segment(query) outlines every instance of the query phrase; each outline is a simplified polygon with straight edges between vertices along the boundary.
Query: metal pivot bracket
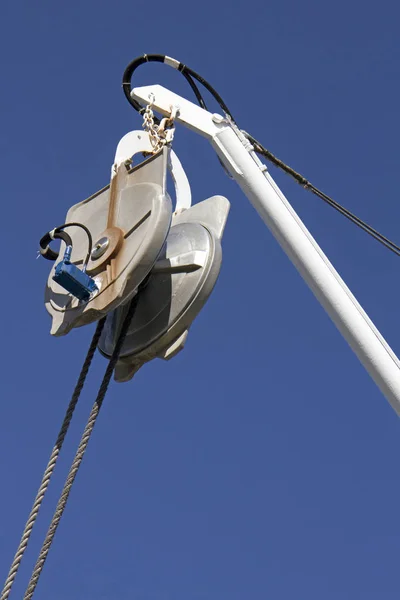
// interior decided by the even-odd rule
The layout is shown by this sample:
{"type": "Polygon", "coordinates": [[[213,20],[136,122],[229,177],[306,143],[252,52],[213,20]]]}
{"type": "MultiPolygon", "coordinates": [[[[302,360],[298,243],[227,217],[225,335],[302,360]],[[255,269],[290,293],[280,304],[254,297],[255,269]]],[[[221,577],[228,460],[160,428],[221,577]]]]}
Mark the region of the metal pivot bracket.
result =
{"type": "MultiPolygon", "coordinates": [[[[87,226],[91,232],[94,243],[93,251],[86,271],[94,280],[98,290],[86,301],[76,299],[52,279],[59,260],[55,264],[49,277],[45,294],[45,305],[53,320],[51,331],[52,335],[64,335],[74,327],[78,327],[97,320],[130,298],[152,268],[163,246],[170,227],[172,215],[172,203],[166,188],[167,168],[172,161],[179,176],[179,163],[170,157],[170,149],[166,146],[137,166],[132,166],[132,156],[138,152],[152,152],[148,132],[132,132],[126,135],[118,145],[112,171],[110,184],[86,200],[74,206],[68,212],[65,222],[77,222],[87,226]]],[[[82,230],[70,228],[73,244],[72,265],[82,265],[87,249],[87,240],[82,230]]],[[[190,205],[190,190],[186,191],[186,197],[182,202],[183,207],[190,205]]]]}
{"type": "MultiPolygon", "coordinates": [[[[145,288],[141,292],[137,307],[115,370],[115,379],[121,382],[129,380],[143,364],[157,357],[168,360],[177,354],[184,346],[190,326],[210,295],[218,278],[222,259],[221,240],[229,211],[230,205],[227,199],[221,196],[215,196],[193,206],[189,209],[173,216],[172,225],[163,250],[151,272],[145,288]]],[[[111,355],[127,309],[127,305],[120,307],[108,316],[99,345],[100,351],[107,356],[111,355]]]]}

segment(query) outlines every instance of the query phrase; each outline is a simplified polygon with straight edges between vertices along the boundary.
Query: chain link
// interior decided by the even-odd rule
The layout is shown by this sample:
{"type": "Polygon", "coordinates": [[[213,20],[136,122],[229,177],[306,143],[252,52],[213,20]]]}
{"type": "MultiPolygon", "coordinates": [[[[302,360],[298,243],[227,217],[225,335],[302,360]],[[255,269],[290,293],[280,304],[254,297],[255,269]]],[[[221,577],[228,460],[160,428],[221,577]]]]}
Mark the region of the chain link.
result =
{"type": "Polygon", "coordinates": [[[178,110],[171,107],[171,113],[170,117],[162,119],[159,125],[157,125],[154,120],[154,114],[152,109],[155,99],[154,95],[152,93],[149,97],[149,103],[146,107],[143,114],[143,129],[148,132],[153,149],[153,153],[155,153],[162,149],[164,146],[172,142],[175,130],[174,124],[174,120],[178,110]]]}

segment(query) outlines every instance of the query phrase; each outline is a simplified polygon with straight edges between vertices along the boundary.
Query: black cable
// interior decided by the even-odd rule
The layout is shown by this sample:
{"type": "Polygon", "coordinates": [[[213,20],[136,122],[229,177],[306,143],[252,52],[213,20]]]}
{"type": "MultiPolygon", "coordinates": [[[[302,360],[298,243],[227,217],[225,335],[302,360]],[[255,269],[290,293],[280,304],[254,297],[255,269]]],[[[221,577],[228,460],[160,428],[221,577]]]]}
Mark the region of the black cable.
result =
{"type": "MultiPolygon", "coordinates": [[[[246,136],[253,145],[256,153],[261,155],[266,158],[276,166],[294,178],[300,185],[309,190],[356,225],[398,256],[400,256],[400,247],[382,234],[317,188],[304,177],[275,156],[251,135],[243,131],[246,136]]],[[[125,95],[129,102],[141,114],[144,110],[138,102],[131,98],[131,80],[134,72],[138,66],[146,62],[162,62],[169,65],[181,72],[188,82],[195,94],[200,106],[206,109],[206,106],[200,92],[192,78],[196,79],[200,83],[208,90],[231,121],[235,123],[233,116],[222,98],[210,84],[200,75],[182,63],[164,55],[157,55],[144,55],[131,62],[126,69],[123,76],[123,87],[125,95]]]]}
{"type": "Polygon", "coordinates": [[[135,100],[131,96],[132,87],[131,86],[131,81],[134,71],[141,65],[147,62],[164,62],[164,55],[156,55],[158,54],[146,55],[146,54],[133,60],[126,68],[123,75],[122,85],[124,93],[128,101],[135,110],[141,114],[144,112],[144,108],[135,100]]]}
{"type": "Polygon", "coordinates": [[[86,270],[88,264],[91,257],[92,249],[93,245],[92,236],[90,231],[86,226],[81,223],[75,222],[72,222],[65,224],[61,227],[64,229],[68,227],[78,227],[84,230],[85,231],[88,238],[88,251],[83,264],[83,270],[86,270]]]}
{"type": "Polygon", "coordinates": [[[141,65],[147,62],[160,62],[171,66],[181,72],[191,87],[201,107],[206,109],[206,105],[201,94],[193,80],[193,78],[203,85],[211,94],[225,113],[233,120],[232,114],[221,97],[211,85],[200,75],[182,63],[164,55],[154,54],[146,54],[133,60],[127,67],[123,75],[122,84],[124,93],[128,101],[135,110],[141,114],[143,113],[144,109],[136,100],[131,97],[132,86],[131,85],[131,80],[136,69],[141,65]]]}
{"type": "Polygon", "coordinates": [[[191,76],[185,71],[181,71],[182,74],[188,82],[194,93],[199,104],[201,108],[207,110],[207,107],[203,98],[197,86],[194,82],[191,76]]]}
{"type": "Polygon", "coordinates": [[[67,246],[72,246],[72,238],[65,232],[63,230],[69,227],[78,227],[84,230],[88,238],[88,251],[83,264],[83,270],[86,270],[88,263],[90,259],[93,245],[91,232],[85,225],[75,222],[69,222],[71,223],[66,223],[45,234],[40,240],[39,244],[40,248],[40,253],[45,259],[56,261],[60,253],[53,250],[48,246],[53,239],[60,239],[64,241],[67,246]]]}
{"type": "Polygon", "coordinates": [[[253,145],[256,152],[266,158],[276,166],[288,174],[306,189],[310,191],[352,222],[398,256],[400,256],[400,247],[392,241],[344,207],[316,187],[304,177],[275,156],[251,135],[244,131],[243,132],[253,145]]]}
{"type": "Polygon", "coordinates": [[[226,115],[229,116],[232,121],[235,122],[231,112],[225,103],[222,98],[210,84],[201,76],[193,70],[186,66],[181,63],[181,67],[179,69],[183,74],[187,74],[191,76],[201,83],[211,94],[215,99],[226,115]]]}
{"type": "Polygon", "coordinates": [[[53,239],[61,239],[65,243],[67,247],[70,246],[72,247],[72,240],[69,235],[58,228],[43,235],[39,243],[40,249],[40,253],[45,259],[53,261],[57,260],[59,253],[51,249],[49,245],[53,239]]]}

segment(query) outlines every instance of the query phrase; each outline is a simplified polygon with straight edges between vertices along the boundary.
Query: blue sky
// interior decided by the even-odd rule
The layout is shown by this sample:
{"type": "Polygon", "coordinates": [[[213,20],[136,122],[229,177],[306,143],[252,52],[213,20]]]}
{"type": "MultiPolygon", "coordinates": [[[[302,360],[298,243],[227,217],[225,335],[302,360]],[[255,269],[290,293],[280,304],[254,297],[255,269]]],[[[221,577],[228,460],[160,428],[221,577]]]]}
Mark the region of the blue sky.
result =
{"type": "MultiPolygon", "coordinates": [[[[185,351],[168,364],[157,360],[143,368],[131,383],[111,387],[35,595],[42,600],[265,600],[393,600],[399,597],[398,558],[400,550],[399,481],[400,433],[398,419],[236,185],[226,177],[207,142],[179,128],[174,145],[189,176],[196,202],[218,193],[228,196],[232,207],[224,239],[224,262],[217,288],[193,326],[185,351]]],[[[125,64],[143,52],[169,54],[206,76],[222,95],[240,125],[333,197],[399,243],[400,208],[397,175],[399,159],[399,8],[397,2],[295,2],[177,3],[3,1],[0,6],[2,243],[2,376],[0,380],[0,469],[2,480],[0,535],[0,576],[4,580],[91,337],[90,326],[53,340],[42,298],[49,264],[34,259],[41,234],[62,221],[69,207],[106,185],[117,142],[126,132],[142,124],[123,96],[120,83],[125,64]]],[[[271,173],[395,351],[400,353],[399,260],[272,167],[271,173]]],[[[21,599],[106,363],[98,355],[11,597],[21,599]]],[[[191,93],[180,74],[160,65],[147,65],[137,72],[136,84],[160,83],[190,98],[191,93]]]]}

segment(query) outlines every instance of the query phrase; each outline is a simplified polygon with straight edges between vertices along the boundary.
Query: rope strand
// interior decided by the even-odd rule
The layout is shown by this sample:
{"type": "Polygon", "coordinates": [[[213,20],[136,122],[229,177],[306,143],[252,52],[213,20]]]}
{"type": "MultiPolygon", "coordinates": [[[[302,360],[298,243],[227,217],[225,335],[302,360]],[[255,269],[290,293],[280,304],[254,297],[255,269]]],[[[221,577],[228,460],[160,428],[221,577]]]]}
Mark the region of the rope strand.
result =
{"type": "Polygon", "coordinates": [[[65,483],[43,544],[40,553],[24,596],[22,600],[30,600],[34,593],[41,573],[59,524],[67,503],[71,489],[85,453],[105,396],[124,341],[126,336],[137,305],[139,292],[132,301],[122,326],[117,342],[110,360],[108,364],[96,399],[91,411],[75,456],[65,483]]]}
{"type": "Polygon", "coordinates": [[[83,387],[101,334],[105,323],[105,318],[99,321],[94,334],[81,371],[56,441],[52,451],[39,488],[26,524],[17,550],[1,593],[0,600],[7,600],[18,571],[22,558],[27,547],[30,536],[45,495],[59,455],[72,419],[73,414],[80,396],[83,387]]]}

